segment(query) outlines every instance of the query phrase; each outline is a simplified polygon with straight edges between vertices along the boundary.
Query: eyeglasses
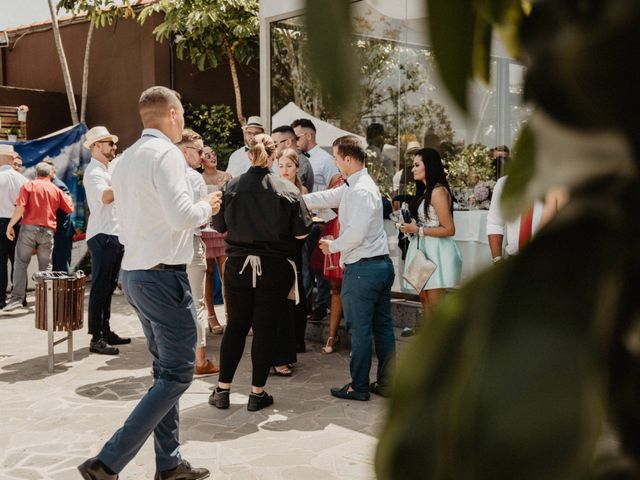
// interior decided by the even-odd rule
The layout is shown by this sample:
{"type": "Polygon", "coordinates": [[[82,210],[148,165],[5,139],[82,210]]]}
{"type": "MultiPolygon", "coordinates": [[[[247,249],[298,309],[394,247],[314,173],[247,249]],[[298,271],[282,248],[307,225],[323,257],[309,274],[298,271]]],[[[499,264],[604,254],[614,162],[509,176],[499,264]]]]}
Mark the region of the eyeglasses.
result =
{"type": "Polygon", "coordinates": [[[200,156],[202,155],[204,150],[201,148],[186,146],[184,147],[190,149],[191,149],[196,151],[200,156]]]}
{"type": "Polygon", "coordinates": [[[278,145],[284,143],[288,141],[288,139],[285,139],[281,140],[275,143],[278,145]]]}
{"type": "Polygon", "coordinates": [[[96,143],[108,144],[111,147],[115,146],[117,144],[113,141],[100,141],[96,143]]]}

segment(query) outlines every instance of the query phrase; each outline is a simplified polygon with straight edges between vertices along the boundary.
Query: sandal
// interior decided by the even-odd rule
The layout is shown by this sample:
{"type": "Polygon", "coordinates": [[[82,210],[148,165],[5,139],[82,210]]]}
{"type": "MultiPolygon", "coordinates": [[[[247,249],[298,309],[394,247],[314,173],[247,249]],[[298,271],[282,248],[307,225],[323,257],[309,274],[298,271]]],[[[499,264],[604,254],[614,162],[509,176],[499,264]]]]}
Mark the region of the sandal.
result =
{"type": "Polygon", "coordinates": [[[222,334],[224,330],[224,329],[219,323],[216,315],[209,315],[208,318],[209,332],[211,333],[218,334],[222,334]],[[212,320],[216,320],[213,323],[212,320]]]}
{"type": "Polygon", "coordinates": [[[330,354],[334,352],[334,351],[338,349],[336,348],[339,343],[339,336],[329,336],[326,345],[322,347],[322,353],[325,354],[330,354]]]}
{"type": "Polygon", "coordinates": [[[274,374],[275,374],[279,376],[288,377],[290,377],[293,373],[292,369],[291,371],[286,365],[282,368],[279,369],[275,366],[272,367],[274,374]]]}

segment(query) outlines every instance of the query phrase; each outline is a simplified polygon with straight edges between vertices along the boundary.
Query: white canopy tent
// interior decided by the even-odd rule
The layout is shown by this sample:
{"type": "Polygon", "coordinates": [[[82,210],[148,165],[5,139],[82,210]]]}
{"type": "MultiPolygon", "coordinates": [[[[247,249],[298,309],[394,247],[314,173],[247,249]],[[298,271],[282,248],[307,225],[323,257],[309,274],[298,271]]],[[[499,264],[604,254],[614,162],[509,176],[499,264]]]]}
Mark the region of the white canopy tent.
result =
{"type": "MultiPolygon", "coordinates": [[[[295,119],[303,118],[311,120],[316,128],[316,141],[321,147],[330,149],[334,141],[341,136],[350,135],[355,135],[350,132],[339,128],[327,122],[317,118],[307,113],[292,102],[290,102],[273,115],[271,123],[272,130],[273,129],[283,125],[290,125],[295,119]]],[[[356,135],[362,142],[365,147],[367,144],[365,138],[356,135]]]]}

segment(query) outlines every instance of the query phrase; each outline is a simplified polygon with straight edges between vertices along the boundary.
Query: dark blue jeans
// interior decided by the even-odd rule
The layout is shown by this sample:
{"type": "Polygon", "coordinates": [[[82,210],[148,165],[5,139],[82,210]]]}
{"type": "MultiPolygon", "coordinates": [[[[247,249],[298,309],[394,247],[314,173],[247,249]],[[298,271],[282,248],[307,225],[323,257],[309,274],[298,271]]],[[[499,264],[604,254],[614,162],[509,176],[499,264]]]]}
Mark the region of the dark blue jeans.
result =
{"type": "Polygon", "coordinates": [[[372,341],[373,337],[378,363],[376,381],[382,385],[389,385],[390,366],[395,356],[395,341],[391,313],[391,289],[395,276],[391,259],[362,261],[347,265],[344,272],[341,295],[346,325],[352,341],[352,353],[350,368],[353,389],[358,392],[369,392],[369,376],[372,360],[372,341]]]}
{"type": "Polygon", "coordinates": [[[124,252],[124,247],[119,241],[117,236],[104,234],[97,234],[88,240],[87,244],[91,255],[92,269],[91,276],[92,283],[88,307],[88,333],[97,338],[106,337],[111,333],[110,324],[110,312],[112,296],[117,285],[117,281],[124,252]]]}
{"type": "Polygon", "coordinates": [[[71,269],[71,262],[73,242],[73,237],[62,235],[56,235],[54,238],[54,245],[52,255],[52,267],[53,271],[61,271],[69,273],[71,269]]]}
{"type": "Polygon", "coordinates": [[[183,461],[179,452],[179,399],[191,384],[195,365],[196,329],[195,309],[186,272],[136,270],[123,272],[123,288],[127,299],[137,313],[147,340],[148,351],[153,355],[154,384],[140,401],[123,425],[104,446],[97,457],[116,473],[121,471],[137,453],[152,432],[154,436],[157,471],[171,470],[183,461]]]}
{"type": "MultiPolygon", "coordinates": [[[[6,303],[6,292],[8,284],[9,275],[7,269],[7,260],[11,263],[13,271],[16,240],[10,241],[5,234],[10,218],[0,218],[0,308],[4,307],[6,303]]],[[[20,224],[15,224],[14,229],[17,240],[20,224]]]]}

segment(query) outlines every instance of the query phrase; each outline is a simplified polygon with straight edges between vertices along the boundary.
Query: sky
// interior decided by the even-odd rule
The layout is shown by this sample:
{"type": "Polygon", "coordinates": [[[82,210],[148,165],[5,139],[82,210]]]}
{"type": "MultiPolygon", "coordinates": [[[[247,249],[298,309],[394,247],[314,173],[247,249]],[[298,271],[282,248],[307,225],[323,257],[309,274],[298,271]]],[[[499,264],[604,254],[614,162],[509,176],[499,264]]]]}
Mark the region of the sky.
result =
{"type": "MultiPolygon", "coordinates": [[[[46,20],[50,18],[47,0],[0,0],[0,30],[4,30],[13,27],[24,24],[46,20]]],[[[54,7],[57,1],[53,0],[54,7]]]]}

